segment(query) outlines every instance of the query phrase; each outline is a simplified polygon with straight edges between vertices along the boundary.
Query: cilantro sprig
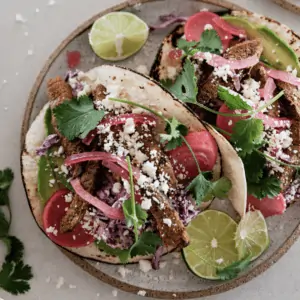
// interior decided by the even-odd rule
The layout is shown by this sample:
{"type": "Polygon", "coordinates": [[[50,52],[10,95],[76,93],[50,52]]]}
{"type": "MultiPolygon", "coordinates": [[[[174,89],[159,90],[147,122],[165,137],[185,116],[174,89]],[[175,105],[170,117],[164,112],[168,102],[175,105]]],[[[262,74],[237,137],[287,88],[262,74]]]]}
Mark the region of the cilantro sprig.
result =
{"type": "Polygon", "coordinates": [[[99,122],[104,118],[105,112],[101,110],[100,111],[95,109],[92,100],[87,96],[82,96],[82,97],[68,101],[65,101],[61,104],[57,106],[53,109],[53,113],[56,119],[58,129],[61,134],[71,141],[78,137],[85,138],[90,131],[96,128],[99,122]]]}
{"type": "Polygon", "coordinates": [[[8,192],[14,177],[12,170],[8,168],[7,169],[0,171],[0,239],[5,245],[7,249],[7,255],[0,271],[0,288],[14,295],[22,294],[30,290],[29,280],[33,277],[31,268],[29,265],[25,265],[23,261],[24,251],[24,245],[19,239],[9,234],[10,224],[11,226],[12,216],[8,192]],[[5,206],[9,212],[9,219],[6,218],[4,211],[5,206]]]}
{"type": "Polygon", "coordinates": [[[209,30],[205,30],[202,34],[199,42],[193,41],[189,42],[184,39],[179,39],[177,44],[177,48],[184,50],[185,54],[188,55],[192,55],[196,52],[208,52],[218,54],[220,54],[222,49],[222,43],[220,38],[217,32],[213,29],[209,30]]]}
{"type": "MultiPolygon", "coordinates": [[[[223,198],[227,196],[229,191],[231,188],[231,183],[229,179],[222,177],[216,181],[212,182],[206,179],[206,173],[201,172],[200,166],[193,150],[185,138],[180,132],[178,128],[178,124],[181,124],[173,117],[173,124],[175,124],[178,131],[173,138],[174,139],[180,138],[186,145],[191,153],[193,157],[199,173],[198,177],[195,177],[187,189],[190,191],[195,198],[196,202],[200,205],[204,201],[208,201],[214,197],[223,198]]],[[[154,114],[163,120],[171,126],[169,119],[165,118],[162,114],[155,111],[145,106],[138,103],[122,99],[110,98],[110,100],[135,106],[139,107],[154,114]]],[[[187,134],[186,130],[183,132],[187,134]]],[[[172,139],[168,142],[172,141],[172,139]]]]}

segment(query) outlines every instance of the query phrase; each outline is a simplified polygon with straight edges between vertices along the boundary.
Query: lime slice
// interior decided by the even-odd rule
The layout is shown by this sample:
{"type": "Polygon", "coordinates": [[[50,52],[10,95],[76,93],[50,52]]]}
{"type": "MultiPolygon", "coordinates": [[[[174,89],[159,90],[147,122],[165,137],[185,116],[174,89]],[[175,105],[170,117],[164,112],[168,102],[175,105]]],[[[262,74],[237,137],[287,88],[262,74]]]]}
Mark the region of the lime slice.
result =
{"type": "Polygon", "coordinates": [[[191,241],[190,245],[183,249],[185,260],[191,270],[198,276],[208,279],[218,279],[216,272],[218,268],[222,269],[238,260],[238,254],[235,245],[234,238],[237,227],[237,223],[225,213],[214,210],[208,210],[198,215],[187,227],[187,231],[190,237],[191,241]]]}
{"type": "Polygon", "coordinates": [[[125,12],[113,12],[100,17],[93,25],[89,37],[90,44],[95,53],[100,57],[106,60],[116,61],[124,59],[130,56],[140,50],[148,38],[149,28],[145,22],[133,14],[125,12]]]}
{"type": "Polygon", "coordinates": [[[239,256],[239,260],[247,256],[251,256],[251,260],[255,259],[259,256],[268,248],[269,244],[269,239],[267,226],[264,217],[260,211],[256,210],[257,211],[251,211],[245,214],[245,215],[240,222],[237,229],[235,238],[236,246],[239,256]]]}

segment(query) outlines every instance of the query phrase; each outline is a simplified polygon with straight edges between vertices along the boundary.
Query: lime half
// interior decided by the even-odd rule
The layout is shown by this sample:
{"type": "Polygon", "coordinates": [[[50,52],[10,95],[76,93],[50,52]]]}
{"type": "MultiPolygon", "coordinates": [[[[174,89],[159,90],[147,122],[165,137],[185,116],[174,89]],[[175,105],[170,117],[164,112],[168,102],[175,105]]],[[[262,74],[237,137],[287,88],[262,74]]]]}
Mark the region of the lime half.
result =
{"type": "Polygon", "coordinates": [[[95,53],[100,57],[106,60],[116,61],[124,59],[139,51],[148,38],[149,28],[145,22],[133,14],[125,12],[113,12],[100,17],[93,25],[89,37],[90,44],[95,53]]]}
{"type": "Polygon", "coordinates": [[[245,215],[240,222],[237,229],[235,238],[236,246],[239,256],[239,260],[247,256],[251,256],[252,261],[259,256],[268,248],[269,244],[269,239],[267,226],[264,217],[260,211],[256,210],[257,211],[251,211],[245,214],[245,215]]]}
{"type": "Polygon", "coordinates": [[[237,227],[236,222],[226,214],[222,212],[214,210],[207,210],[200,214],[191,222],[187,228],[187,231],[190,237],[191,241],[190,245],[183,249],[185,260],[189,267],[197,276],[208,279],[218,279],[216,272],[218,268],[222,269],[238,260],[238,254],[235,245],[234,238],[237,227]]]}

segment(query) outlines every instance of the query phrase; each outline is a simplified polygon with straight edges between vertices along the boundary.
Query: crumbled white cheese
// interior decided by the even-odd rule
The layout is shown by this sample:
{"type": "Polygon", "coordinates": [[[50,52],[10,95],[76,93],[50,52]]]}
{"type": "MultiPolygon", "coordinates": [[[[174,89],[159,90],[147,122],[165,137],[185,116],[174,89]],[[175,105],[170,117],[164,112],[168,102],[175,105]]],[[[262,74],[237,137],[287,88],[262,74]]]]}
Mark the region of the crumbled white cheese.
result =
{"type": "Polygon", "coordinates": [[[89,84],[83,81],[81,81],[81,83],[83,87],[83,89],[77,93],[77,96],[78,98],[82,96],[87,95],[91,92],[91,88],[89,84]]]}
{"type": "Polygon", "coordinates": [[[222,258],[218,258],[220,259],[216,259],[216,263],[218,264],[222,264],[224,261],[224,259],[222,258]]]}
{"type": "Polygon", "coordinates": [[[153,149],[155,150],[151,150],[150,153],[150,157],[153,159],[157,157],[157,152],[158,154],[157,150],[153,149]]]}
{"type": "Polygon", "coordinates": [[[132,271],[128,269],[123,266],[122,266],[120,267],[119,267],[117,272],[119,273],[122,278],[125,278],[127,275],[128,274],[132,273],[130,272],[132,271]]]}
{"type": "Polygon", "coordinates": [[[68,193],[68,194],[64,196],[65,200],[65,202],[69,203],[72,202],[73,197],[72,193],[68,193]]]}
{"type": "Polygon", "coordinates": [[[156,176],[157,167],[155,166],[153,162],[148,161],[143,164],[142,171],[152,178],[155,178],[156,176]]]}
{"type": "Polygon", "coordinates": [[[31,56],[35,53],[34,52],[32,49],[29,49],[27,52],[28,55],[31,56]]]}
{"type": "Polygon", "coordinates": [[[60,155],[64,153],[64,149],[63,146],[60,146],[57,153],[59,154],[57,155],[60,155]]]}
{"type": "Polygon", "coordinates": [[[233,122],[231,119],[228,121],[228,126],[232,126],[233,122]]]}
{"type": "Polygon", "coordinates": [[[137,295],[141,296],[145,296],[147,292],[143,290],[139,290],[141,291],[138,291],[137,295]]]}
{"type": "Polygon", "coordinates": [[[162,269],[166,267],[167,263],[167,261],[161,261],[159,264],[159,269],[162,269]]]}
{"type": "Polygon", "coordinates": [[[204,58],[206,61],[210,61],[212,58],[212,54],[209,52],[204,52],[204,58]]]}
{"type": "Polygon", "coordinates": [[[135,159],[136,159],[138,163],[142,164],[143,163],[147,160],[148,160],[148,156],[139,150],[135,153],[135,159]]]}
{"type": "Polygon", "coordinates": [[[173,226],[172,225],[172,220],[168,218],[163,218],[163,223],[167,225],[169,227],[173,226]]]}
{"type": "Polygon", "coordinates": [[[54,180],[56,179],[50,179],[49,181],[49,185],[50,184],[54,185],[56,181],[54,180]]]}
{"type": "Polygon", "coordinates": [[[56,1],[54,0],[49,0],[48,5],[48,6],[52,6],[56,4],[56,1]]]}
{"type": "Polygon", "coordinates": [[[115,194],[121,193],[120,192],[122,187],[121,183],[117,182],[113,184],[112,192],[115,194]]]}
{"type": "Polygon", "coordinates": [[[61,171],[67,175],[68,175],[69,171],[67,167],[63,164],[61,166],[61,171]]]}
{"type": "Polygon", "coordinates": [[[255,103],[258,103],[260,100],[260,95],[259,91],[260,87],[260,82],[253,80],[255,79],[250,78],[246,80],[245,81],[243,85],[242,83],[242,89],[243,87],[242,93],[245,98],[250,100],[255,103]]]}
{"type": "Polygon", "coordinates": [[[40,12],[40,9],[38,8],[36,8],[35,12],[38,13],[40,12]]]}
{"type": "MultiPolygon", "coordinates": [[[[24,36],[28,36],[30,34],[28,32],[24,32],[24,36]]],[[[17,73],[16,74],[17,76],[17,73]]]]}
{"type": "Polygon", "coordinates": [[[69,288],[72,289],[76,289],[78,287],[75,285],[69,284],[69,288]]]}
{"type": "Polygon", "coordinates": [[[177,69],[175,67],[169,66],[167,68],[167,75],[169,79],[173,79],[177,77],[177,69]]]}
{"type": "Polygon", "coordinates": [[[126,191],[126,192],[130,194],[131,190],[130,188],[130,184],[127,180],[123,179],[122,179],[124,187],[126,191]]]}
{"type": "Polygon", "coordinates": [[[56,288],[56,289],[60,289],[64,284],[65,282],[63,277],[61,276],[60,276],[57,281],[56,288]]]}
{"type": "Polygon", "coordinates": [[[136,69],[136,71],[142,74],[146,75],[150,74],[149,73],[148,69],[146,65],[139,65],[136,69]]]}
{"type": "Polygon", "coordinates": [[[16,22],[23,23],[25,23],[27,20],[19,13],[17,13],[16,16],[16,22]]]}
{"type": "Polygon", "coordinates": [[[231,70],[230,65],[222,65],[224,66],[216,67],[214,68],[213,75],[217,77],[222,78],[226,83],[228,80],[228,76],[232,77],[233,76],[233,72],[231,70]]]}
{"type": "Polygon", "coordinates": [[[118,293],[118,291],[117,290],[113,290],[112,293],[113,297],[117,297],[118,293]]]}
{"type": "Polygon", "coordinates": [[[207,24],[204,26],[204,30],[212,30],[213,28],[214,27],[210,24],[207,24]]]}
{"type": "Polygon", "coordinates": [[[133,118],[128,118],[125,123],[124,126],[124,133],[129,134],[131,134],[135,132],[135,123],[133,118]]]}
{"type": "Polygon", "coordinates": [[[52,226],[48,226],[50,227],[46,228],[46,233],[53,233],[53,232],[55,229],[56,228],[52,226]]]}
{"type": "Polygon", "coordinates": [[[149,210],[151,208],[152,204],[152,203],[151,199],[147,198],[144,198],[141,204],[141,208],[145,210],[149,210]]]}
{"type": "Polygon", "coordinates": [[[139,268],[142,272],[146,273],[150,271],[152,268],[151,262],[147,260],[140,260],[139,263],[139,268]]]}

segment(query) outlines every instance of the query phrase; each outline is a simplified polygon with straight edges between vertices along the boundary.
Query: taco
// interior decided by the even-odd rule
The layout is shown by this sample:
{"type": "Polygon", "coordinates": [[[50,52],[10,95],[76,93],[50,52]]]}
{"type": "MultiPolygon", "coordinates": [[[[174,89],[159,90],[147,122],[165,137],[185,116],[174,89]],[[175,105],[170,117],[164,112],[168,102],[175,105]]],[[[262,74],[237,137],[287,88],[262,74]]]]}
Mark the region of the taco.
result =
{"type": "Polygon", "coordinates": [[[248,195],[248,204],[255,209],[260,209],[265,217],[283,213],[288,205],[300,198],[300,182],[297,171],[300,161],[300,105],[299,80],[300,70],[299,60],[300,52],[300,39],[290,28],[269,18],[253,13],[233,10],[230,14],[220,15],[207,11],[202,11],[188,18],[187,22],[178,26],[164,39],[151,71],[151,76],[162,83],[179,99],[185,102],[196,111],[199,117],[216,127],[235,147],[244,163],[247,181],[248,195]]]}
{"type": "Polygon", "coordinates": [[[217,196],[227,195],[240,215],[245,214],[246,187],[244,171],[242,162],[227,140],[210,126],[206,127],[188,107],[176,99],[153,80],[130,70],[114,66],[103,65],[85,73],[81,72],[69,73],[66,80],[58,77],[49,80],[47,88],[49,100],[33,122],[27,134],[22,158],[23,176],[29,201],[34,217],[41,228],[53,242],[70,251],[86,258],[113,263],[135,262],[143,258],[153,257],[157,260],[159,256],[175,249],[181,249],[189,244],[189,238],[185,230],[188,223],[217,196]],[[200,176],[203,182],[198,186],[203,202],[194,200],[192,181],[200,176]],[[202,172],[196,168],[198,163],[202,172]]]}

